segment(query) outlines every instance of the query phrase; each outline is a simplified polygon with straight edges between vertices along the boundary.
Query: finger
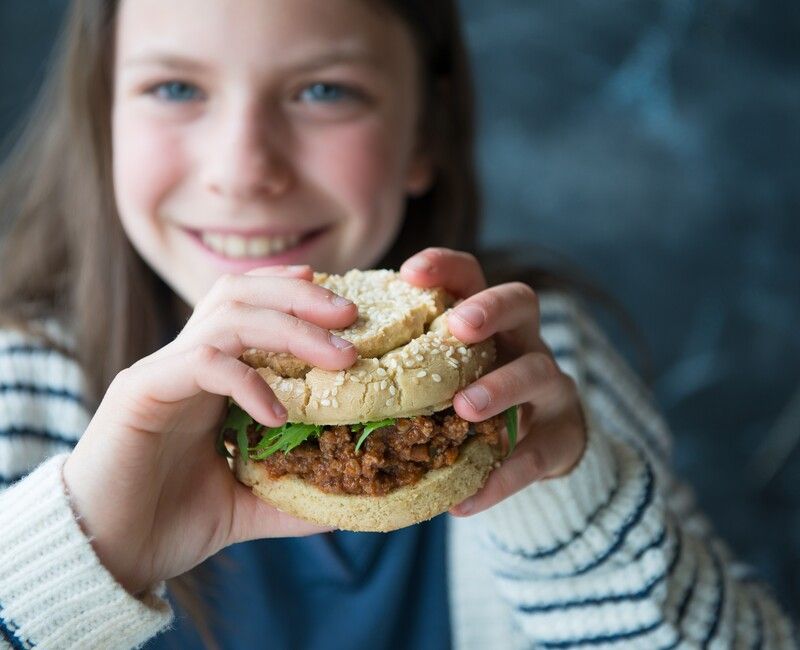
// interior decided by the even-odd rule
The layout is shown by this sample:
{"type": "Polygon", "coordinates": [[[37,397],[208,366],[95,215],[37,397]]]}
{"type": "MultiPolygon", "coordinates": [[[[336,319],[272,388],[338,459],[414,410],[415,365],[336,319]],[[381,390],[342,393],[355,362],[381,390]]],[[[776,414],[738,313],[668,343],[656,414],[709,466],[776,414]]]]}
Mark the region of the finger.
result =
{"type": "Polygon", "coordinates": [[[232,537],[227,544],[257,539],[275,537],[275,530],[281,531],[281,536],[304,536],[329,531],[333,529],[299,519],[281,511],[255,496],[250,489],[240,484],[235,487],[238,493],[234,502],[234,508],[231,533],[232,537]]]}
{"type": "Polygon", "coordinates": [[[545,417],[563,408],[574,396],[574,385],[569,377],[563,374],[551,356],[545,353],[531,352],[519,357],[498,369],[480,378],[456,394],[453,400],[454,409],[461,418],[473,422],[480,422],[500,413],[511,406],[531,401],[537,413],[537,418],[545,417]]]}
{"type": "Polygon", "coordinates": [[[479,263],[473,255],[444,248],[428,248],[411,257],[401,266],[400,273],[402,278],[414,285],[424,287],[442,287],[452,294],[460,298],[468,297],[486,288],[486,281],[479,263]]]}
{"type": "MultiPolygon", "coordinates": [[[[286,410],[257,371],[213,346],[203,344],[184,352],[162,357],[152,362],[131,367],[123,371],[114,379],[109,390],[127,399],[133,398],[137,404],[142,399],[161,404],[178,402],[192,398],[202,392],[231,397],[256,420],[265,426],[276,427],[284,423],[287,415],[286,410]]],[[[150,422],[149,430],[158,430],[159,422],[150,422]]],[[[146,409],[152,418],[157,416],[153,409],[146,409]]]]}
{"type": "Polygon", "coordinates": [[[222,305],[233,301],[284,312],[328,329],[344,329],[355,321],[358,311],[354,303],[338,295],[326,288],[316,285],[304,278],[282,277],[273,274],[274,269],[270,267],[257,270],[264,273],[259,275],[227,275],[220,278],[208,294],[196,308],[186,327],[190,327],[206,318],[222,305]]]}
{"type": "Polygon", "coordinates": [[[547,349],[539,338],[539,310],[538,299],[534,291],[526,284],[519,282],[513,282],[492,287],[468,298],[454,308],[447,316],[448,329],[460,340],[467,344],[482,341],[498,333],[508,333],[520,348],[520,352],[535,350],[543,351],[547,349]]]}
{"type": "Polygon", "coordinates": [[[265,276],[288,277],[293,277],[299,279],[304,279],[309,281],[313,281],[313,269],[308,265],[273,265],[269,266],[252,269],[243,275],[249,276],[265,276]]]}
{"type": "Polygon", "coordinates": [[[571,470],[582,456],[585,443],[585,434],[579,422],[564,427],[559,419],[542,426],[534,427],[533,432],[520,442],[511,454],[500,467],[492,471],[483,487],[474,495],[450,510],[451,514],[462,516],[476,514],[492,506],[538,480],[562,475],[571,470]]]}
{"type": "Polygon", "coordinates": [[[202,344],[213,345],[234,358],[251,348],[275,352],[286,352],[306,361],[311,365],[327,370],[339,370],[354,364],[358,354],[352,343],[336,336],[326,329],[304,320],[280,311],[266,309],[239,302],[220,304],[215,312],[191,330],[186,331],[171,344],[173,351],[192,348],[202,344]]]}

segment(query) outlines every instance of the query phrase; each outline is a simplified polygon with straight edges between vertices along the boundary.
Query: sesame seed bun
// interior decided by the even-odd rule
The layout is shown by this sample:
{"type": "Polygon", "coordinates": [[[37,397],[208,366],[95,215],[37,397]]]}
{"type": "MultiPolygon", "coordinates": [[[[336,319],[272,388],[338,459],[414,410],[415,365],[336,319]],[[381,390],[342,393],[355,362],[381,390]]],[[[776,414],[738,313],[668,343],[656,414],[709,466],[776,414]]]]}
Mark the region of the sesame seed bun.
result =
{"type": "MultiPolygon", "coordinates": [[[[491,340],[467,346],[450,333],[447,327],[448,308],[455,301],[442,289],[422,289],[404,282],[395,271],[351,271],[341,276],[316,274],[313,281],[353,301],[358,307],[358,319],[351,327],[334,333],[354,344],[360,356],[352,367],[338,372],[315,368],[290,355],[249,349],[243,356],[244,361],[256,369],[288,411],[288,422],[321,425],[350,425],[387,419],[427,416],[450,407],[455,393],[482,375],[494,363],[495,349],[491,340]]],[[[459,447],[458,458],[453,464],[426,472],[419,481],[378,496],[326,492],[290,473],[271,479],[264,465],[256,461],[244,462],[232,446],[235,475],[259,497],[283,511],[317,524],[355,531],[389,531],[423,521],[443,512],[475,493],[483,484],[497,458],[496,449],[474,435],[459,447]]]]}
{"type": "Polygon", "coordinates": [[[491,339],[469,347],[452,335],[446,326],[447,305],[453,301],[442,289],[421,289],[408,284],[392,271],[354,271],[338,276],[316,274],[313,281],[351,300],[358,306],[359,316],[354,326],[334,333],[353,343],[359,352],[359,359],[349,369],[337,372],[313,368],[291,355],[252,350],[245,352],[242,359],[257,370],[287,409],[289,421],[311,424],[349,424],[416,415],[427,415],[449,407],[456,392],[482,375],[494,362],[495,350],[491,339]]]}

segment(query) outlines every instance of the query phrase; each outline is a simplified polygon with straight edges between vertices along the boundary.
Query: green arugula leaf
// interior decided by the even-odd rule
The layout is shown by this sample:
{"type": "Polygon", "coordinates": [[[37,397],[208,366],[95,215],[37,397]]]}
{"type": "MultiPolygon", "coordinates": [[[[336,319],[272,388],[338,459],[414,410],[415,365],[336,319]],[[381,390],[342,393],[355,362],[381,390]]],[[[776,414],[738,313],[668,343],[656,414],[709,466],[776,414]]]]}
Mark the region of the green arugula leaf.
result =
{"type": "Polygon", "coordinates": [[[517,415],[518,407],[514,405],[505,410],[505,420],[509,443],[508,455],[510,455],[516,445],[518,416],[517,415]]]}
{"type": "Polygon", "coordinates": [[[286,423],[282,427],[266,429],[261,440],[252,451],[256,452],[250,457],[255,460],[263,460],[275,453],[281,451],[288,453],[308,439],[320,435],[324,427],[320,425],[313,425],[297,423],[286,423]]]}
{"type": "Polygon", "coordinates": [[[240,455],[244,462],[247,463],[249,459],[249,452],[247,432],[246,429],[239,429],[237,432],[237,442],[239,450],[240,455]]]}
{"type": "MultiPolygon", "coordinates": [[[[374,422],[370,422],[357,425],[359,427],[363,426],[363,431],[354,449],[358,451],[367,438],[374,430],[385,427],[394,425],[397,420],[393,418],[386,419],[374,422]]],[[[356,425],[355,425],[350,429],[355,429],[356,425]]]]}
{"type": "Polygon", "coordinates": [[[233,457],[224,445],[224,435],[226,430],[232,430],[236,433],[237,441],[240,439],[241,432],[246,433],[247,429],[253,422],[252,418],[232,400],[229,400],[228,411],[224,422],[219,431],[216,442],[216,449],[219,454],[229,458],[233,457]]]}

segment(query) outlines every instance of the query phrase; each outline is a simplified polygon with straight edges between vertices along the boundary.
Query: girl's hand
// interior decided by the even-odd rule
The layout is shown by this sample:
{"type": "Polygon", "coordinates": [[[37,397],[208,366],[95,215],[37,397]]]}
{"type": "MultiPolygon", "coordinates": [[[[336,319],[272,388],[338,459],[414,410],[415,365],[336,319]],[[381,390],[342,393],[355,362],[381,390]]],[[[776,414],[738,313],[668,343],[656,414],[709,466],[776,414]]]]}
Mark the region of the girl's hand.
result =
{"type": "Polygon", "coordinates": [[[456,413],[465,420],[476,422],[486,420],[513,405],[519,405],[520,420],[517,446],[500,467],[491,473],[485,485],[477,494],[450,510],[453,515],[473,514],[490,507],[536,480],[560,476],[570,471],[582,456],[586,441],[586,431],[580,402],[574,382],[560,370],[548,348],[539,335],[539,315],[537,295],[524,283],[510,283],[488,288],[479,264],[472,255],[441,248],[429,248],[410,258],[401,266],[401,275],[410,283],[423,287],[441,286],[464,301],[455,307],[448,319],[448,327],[457,338],[470,345],[493,336],[497,342],[499,367],[456,394],[453,403],[456,413]]]}
{"type": "Polygon", "coordinates": [[[116,375],[89,425],[64,467],[64,479],[75,510],[101,561],[130,593],[137,594],[159,581],[181,574],[229,544],[254,538],[310,534],[324,529],[283,514],[252,495],[249,489],[235,479],[225,459],[216,453],[214,443],[230,396],[263,425],[274,427],[285,423],[286,412],[261,376],[237,358],[247,348],[254,347],[272,351],[287,351],[321,368],[336,370],[351,366],[358,354],[352,344],[330,335],[329,329],[349,327],[358,315],[355,305],[312,283],[310,267],[269,267],[243,275],[222,277],[195,309],[192,317],[174,341],[116,375]]]}

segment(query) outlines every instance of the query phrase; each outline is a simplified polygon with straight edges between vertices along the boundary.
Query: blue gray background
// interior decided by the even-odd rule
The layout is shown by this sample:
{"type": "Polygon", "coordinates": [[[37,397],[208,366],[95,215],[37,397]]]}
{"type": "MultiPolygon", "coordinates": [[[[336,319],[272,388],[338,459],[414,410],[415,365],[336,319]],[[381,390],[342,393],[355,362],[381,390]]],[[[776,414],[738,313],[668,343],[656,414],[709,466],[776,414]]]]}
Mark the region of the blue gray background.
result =
{"type": "MultiPolygon", "coordinates": [[[[800,229],[796,224],[800,211],[800,4],[787,0],[606,0],[602,1],[462,0],[466,31],[476,71],[480,118],[480,163],[486,199],[485,244],[496,246],[527,244],[549,263],[580,268],[586,277],[615,296],[634,319],[647,344],[652,362],[651,386],[675,433],[677,469],[695,485],[701,505],[736,552],[761,570],[796,616],[800,597],[800,229]]],[[[37,91],[65,0],[0,0],[0,135],[7,136],[37,91]]],[[[630,338],[608,318],[613,337],[637,365],[630,338]]]]}

